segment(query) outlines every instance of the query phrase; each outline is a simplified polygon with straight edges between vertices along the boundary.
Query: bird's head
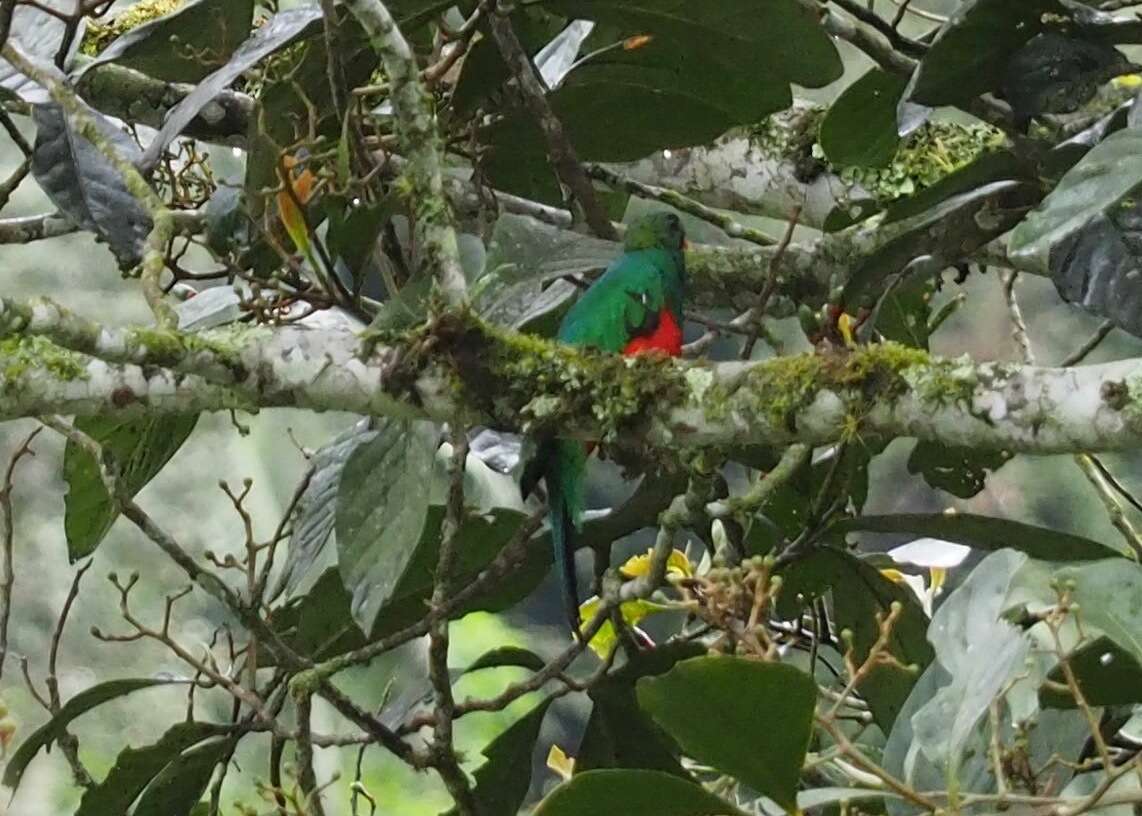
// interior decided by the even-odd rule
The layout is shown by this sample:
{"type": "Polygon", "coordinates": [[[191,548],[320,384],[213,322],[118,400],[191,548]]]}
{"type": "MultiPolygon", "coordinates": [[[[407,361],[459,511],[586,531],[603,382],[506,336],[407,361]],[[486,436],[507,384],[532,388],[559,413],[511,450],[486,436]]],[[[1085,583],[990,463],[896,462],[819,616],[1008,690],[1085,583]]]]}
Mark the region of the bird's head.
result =
{"type": "Polygon", "coordinates": [[[664,249],[675,252],[680,252],[687,246],[682,222],[676,214],[668,212],[656,212],[637,219],[628,227],[624,241],[624,250],[631,251],[649,249],[664,249]]]}

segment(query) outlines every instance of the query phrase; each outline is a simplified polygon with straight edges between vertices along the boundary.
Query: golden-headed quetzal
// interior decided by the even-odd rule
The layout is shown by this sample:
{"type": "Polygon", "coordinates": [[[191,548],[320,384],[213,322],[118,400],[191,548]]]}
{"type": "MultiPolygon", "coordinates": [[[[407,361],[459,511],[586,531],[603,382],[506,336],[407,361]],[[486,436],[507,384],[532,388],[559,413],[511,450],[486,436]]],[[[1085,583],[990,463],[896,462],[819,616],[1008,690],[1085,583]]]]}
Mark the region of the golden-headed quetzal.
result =
{"type": "MultiPolygon", "coordinates": [[[[559,327],[557,339],[566,344],[626,355],[654,352],[675,356],[681,354],[683,311],[686,283],[684,260],[685,237],[680,219],[672,213],[660,212],[645,216],[630,225],[625,236],[623,252],[571,307],[559,327]]],[[[584,478],[589,448],[578,440],[546,439],[539,444],[536,456],[525,469],[520,485],[526,497],[541,477],[546,484],[555,566],[562,585],[566,612],[573,631],[579,633],[578,598],[574,560],[575,534],[579,531],[584,503],[584,478]]]]}

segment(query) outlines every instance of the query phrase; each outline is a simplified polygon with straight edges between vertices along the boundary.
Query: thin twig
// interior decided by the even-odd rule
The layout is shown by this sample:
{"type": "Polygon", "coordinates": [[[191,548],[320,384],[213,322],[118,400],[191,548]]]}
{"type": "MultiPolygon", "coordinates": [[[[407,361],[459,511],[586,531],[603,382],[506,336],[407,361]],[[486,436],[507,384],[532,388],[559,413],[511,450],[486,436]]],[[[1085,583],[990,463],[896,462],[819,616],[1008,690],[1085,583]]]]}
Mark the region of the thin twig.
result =
{"type": "MultiPolygon", "coordinates": [[[[453,740],[453,725],[455,706],[448,663],[449,623],[447,616],[441,616],[429,630],[429,674],[434,693],[434,720],[432,749],[433,763],[455,802],[458,816],[479,816],[478,804],[457,757],[453,740]]],[[[441,527],[441,540],[430,607],[442,608],[451,594],[452,576],[457,556],[456,545],[464,514],[464,486],[465,466],[468,450],[468,438],[463,426],[457,423],[453,429],[452,438],[453,451],[449,467],[450,481],[445,514],[441,527]]]]}
{"type": "Polygon", "coordinates": [[[3,486],[0,490],[0,541],[3,547],[3,566],[0,581],[0,677],[2,677],[8,651],[9,633],[9,623],[11,612],[12,595],[15,579],[14,556],[14,523],[12,499],[16,469],[21,459],[35,455],[30,445],[42,430],[42,426],[37,426],[23,441],[10,458],[5,475],[3,486]]]}
{"type": "Polygon", "coordinates": [[[1078,348],[1066,357],[1059,363],[1059,367],[1069,367],[1077,365],[1096,349],[1115,327],[1114,323],[1106,319],[1085,342],[1078,348]]]}

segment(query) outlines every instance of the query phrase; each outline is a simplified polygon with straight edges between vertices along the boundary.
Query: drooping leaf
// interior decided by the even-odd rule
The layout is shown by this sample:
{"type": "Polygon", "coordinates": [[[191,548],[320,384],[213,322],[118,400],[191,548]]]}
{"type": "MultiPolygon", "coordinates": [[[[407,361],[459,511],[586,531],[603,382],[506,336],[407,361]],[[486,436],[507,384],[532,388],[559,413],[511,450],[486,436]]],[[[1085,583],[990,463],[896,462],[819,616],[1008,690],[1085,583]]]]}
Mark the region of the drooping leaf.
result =
{"type": "Polygon", "coordinates": [[[299,500],[290,538],[289,550],[279,578],[279,585],[288,598],[293,596],[319,560],[334,529],[336,504],[342,471],[350,457],[357,448],[375,438],[377,433],[369,420],[360,420],[317,451],[311,462],[312,474],[305,490],[299,500]]]}
{"type": "MultiPolygon", "coordinates": [[[[488,760],[473,773],[476,782],[473,793],[481,814],[488,816],[515,816],[523,803],[531,783],[531,761],[544,717],[552,701],[550,697],[543,701],[493,740],[482,752],[488,760]]],[[[458,813],[454,807],[448,814],[458,813]]]]}
{"type": "MultiPolygon", "coordinates": [[[[158,415],[131,419],[95,417],[78,418],[75,426],[101,445],[105,455],[113,457],[118,469],[118,486],[125,496],[132,497],[154,478],[188,438],[197,421],[197,415],[158,415]]],[[[119,513],[101,478],[98,464],[85,449],[69,441],[64,454],[63,475],[68,485],[64,522],[70,561],[75,561],[92,553],[107,534],[119,513]]]]}
{"type": "MultiPolygon", "coordinates": [[[[150,215],[129,189],[121,173],[96,146],[81,135],[58,105],[46,104],[33,108],[36,136],[32,158],[32,173],[44,192],[61,211],[81,228],[94,233],[108,245],[122,266],[134,265],[141,257],[143,244],[152,224],[150,215]]],[[[96,111],[87,108],[86,115],[94,120],[101,135],[126,162],[135,163],[139,157],[139,151],[133,140],[96,111]]]]}
{"type": "MultiPolygon", "coordinates": [[[[890,613],[893,603],[899,603],[902,610],[888,640],[888,651],[903,666],[914,665],[922,669],[931,662],[933,653],[926,637],[928,619],[914,594],[908,589],[889,580],[874,566],[848,552],[831,548],[823,548],[793,563],[783,571],[784,585],[778,598],[777,611],[782,618],[790,619],[800,615],[804,604],[831,589],[835,622],[839,629],[850,629],[853,633],[853,659],[859,664],[863,662],[880,635],[878,619],[883,619],[890,613]]],[[[916,681],[916,675],[894,666],[876,665],[856,688],[867,701],[875,721],[885,733],[890,729],[916,681]]]]}
{"type": "Polygon", "coordinates": [[[914,76],[907,98],[927,106],[959,105],[996,88],[1012,55],[1044,29],[1044,18],[1065,19],[1065,9],[1055,0],[1025,0],[1016,4],[1004,0],[968,0],[957,8],[923,57],[914,76]]]}
{"type": "Polygon", "coordinates": [[[1095,215],[1092,220],[1049,250],[1050,275],[1060,296],[1065,300],[1080,306],[1089,313],[1108,318],[1116,326],[1136,336],[1142,336],[1142,284],[1137,273],[1142,257],[1142,201],[1132,192],[1105,212],[1095,215]]]}
{"type": "MultiPolygon", "coordinates": [[[[543,290],[543,286],[566,276],[581,276],[605,268],[621,253],[621,245],[539,222],[531,217],[505,213],[497,219],[485,261],[484,272],[472,286],[472,298],[486,318],[514,327],[534,306],[534,299],[543,290]]],[[[577,291],[571,286],[569,295],[577,291]]]]}
{"type": "Polygon", "coordinates": [[[1003,550],[987,557],[945,601],[934,614],[928,637],[935,648],[936,658],[947,671],[952,680],[911,717],[914,739],[930,761],[955,772],[977,724],[997,697],[1006,690],[1016,674],[1026,671],[1024,664],[1031,643],[1016,627],[1001,618],[1012,577],[1027,558],[1024,554],[1003,550]]]}
{"type": "Polygon", "coordinates": [[[1022,268],[1041,274],[1051,274],[1053,255],[1073,249],[1068,240],[1124,199],[1142,182],[1142,164],[1136,160],[1142,144],[1142,131],[1128,128],[1112,134],[1094,148],[1061,178],[1057,185],[1043,201],[1012,233],[1009,245],[1009,256],[1022,268]]]}
{"type": "Polygon", "coordinates": [[[396,199],[384,199],[373,202],[346,199],[345,197],[331,195],[323,197],[322,204],[328,218],[327,245],[332,257],[344,263],[355,284],[361,284],[368,258],[375,248],[385,223],[394,212],[397,204],[396,199]]]}
{"type": "Polygon", "coordinates": [[[819,135],[819,143],[831,163],[842,166],[884,167],[890,163],[896,152],[899,141],[896,112],[898,103],[907,83],[907,79],[874,67],[851,85],[833,102],[821,123],[819,135]]]}
{"type": "Polygon", "coordinates": [[[219,738],[202,744],[185,752],[174,759],[149,784],[132,812],[132,816],[188,816],[206,790],[217,764],[233,750],[233,739],[219,738]]]}
{"type": "Polygon", "coordinates": [[[629,662],[591,686],[588,693],[593,705],[575,760],[575,774],[602,768],[631,768],[663,771],[681,777],[688,777],[678,759],[678,749],[671,738],[639,707],[635,694],[635,683],[641,678],[661,675],[672,668],[678,661],[696,657],[704,653],[703,647],[692,642],[668,645],[635,655],[629,662]]]}
{"type": "Polygon", "coordinates": [[[372,629],[378,612],[392,597],[414,555],[426,523],[430,499],[426,484],[431,477],[437,441],[436,429],[428,423],[387,420],[379,426],[376,436],[354,450],[344,464],[337,490],[335,521],[338,550],[338,566],[344,583],[352,598],[351,609],[356,622],[365,632],[372,629]]]}
{"type": "MultiPolygon", "coordinates": [[[[69,0],[46,0],[40,3],[43,9],[21,4],[15,7],[11,21],[10,37],[13,45],[35,60],[51,65],[63,43],[67,25],[65,20],[45,9],[53,9],[66,16],[74,10],[74,4],[69,0]]],[[[50,96],[45,88],[19,72],[6,60],[0,59],[0,87],[14,94],[23,101],[34,105],[47,104],[50,100],[50,96]]],[[[69,64],[77,51],[86,29],[86,18],[81,17],[64,62],[65,67],[69,64]]]]}
{"type": "Polygon", "coordinates": [[[4,785],[13,789],[18,786],[28,765],[38,752],[60,736],[74,719],[104,703],[142,689],[185,682],[180,680],[168,678],[133,678],[107,681],[87,689],[69,699],[53,717],[26,737],[9,759],[2,780],[4,785]]]}
{"type": "Polygon", "coordinates": [[[942,539],[985,550],[1009,548],[1020,550],[1035,558],[1059,561],[1078,561],[1107,558],[1121,553],[1102,543],[1063,532],[1014,521],[964,513],[949,514],[899,514],[863,517],[839,521],[831,530],[837,533],[862,532],[905,533],[942,539]]]}
{"type": "Polygon", "coordinates": [[[249,69],[266,57],[288,45],[310,28],[315,31],[321,17],[321,10],[319,6],[308,5],[278,12],[250,35],[234,52],[226,64],[206,77],[168,113],[166,121],[147,148],[142,159],[143,166],[153,166],[163,151],[216,95],[249,69]]]}
{"type": "Polygon", "coordinates": [[[664,772],[648,770],[596,770],[577,775],[553,790],[536,808],[534,816],[581,816],[588,813],[620,813],[624,816],[744,816],[744,811],[709,792],[697,784],[664,772]]]}
{"type": "Polygon", "coordinates": [[[137,748],[127,747],[120,752],[113,766],[101,783],[85,790],[75,816],[126,816],[130,806],[147,785],[171,762],[184,751],[203,740],[227,733],[230,727],[204,722],[183,722],[173,725],[157,742],[137,748]]]}
{"type": "Polygon", "coordinates": [[[891,290],[878,306],[874,318],[875,329],[882,337],[914,348],[929,350],[929,334],[928,323],[931,313],[931,299],[935,289],[934,279],[920,276],[891,290]]]}
{"type": "Polygon", "coordinates": [[[985,486],[987,475],[997,470],[1014,456],[1008,452],[1000,450],[989,451],[960,446],[951,446],[936,442],[921,440],[915,445],[907,463],[909,474],[921,474],[928,485],[945,491],[960,498],[970,498],[978,494],[985,486]]]}
{"type": "Polygon", "coordinates": [[[168,82],[195,83],[224,65],[233,52],[249,36],[254,10],[254,0],[191,0],[167,15],[151,20],[124,33],[107,46],[96,59],[84,66],[84,72],[98,65],[114,62],[168,82]]]}
{"type": "Polygon", "coordinates": [[[736,657],[712,656],[683,660],[662,676],[642,678],[637,684],[638,704],[675,738],[685,753],[739,780],[791,811],[796,808],[796,789],[811,734],[816,697],[816,684],[808,675],[789,665],[754,661],[736,657]]]}

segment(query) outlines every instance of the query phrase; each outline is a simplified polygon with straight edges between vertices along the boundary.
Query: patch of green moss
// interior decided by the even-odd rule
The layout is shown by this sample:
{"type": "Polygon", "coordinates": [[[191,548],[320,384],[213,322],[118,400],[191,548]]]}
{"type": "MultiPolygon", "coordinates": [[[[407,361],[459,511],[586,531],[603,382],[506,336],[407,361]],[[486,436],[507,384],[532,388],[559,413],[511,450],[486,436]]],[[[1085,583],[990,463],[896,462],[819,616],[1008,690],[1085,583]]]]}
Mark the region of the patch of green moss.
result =
{"type": "Polygon", "coordinates": [[[462,336],[456,339],[453,353],[458,381],[466,399],[492,415],[522,416],[525,432],[566,430],[583,424],[584,417],[591,416],[593,426],[601,428],[601,442],[620,438],[622,430],[647,420],[658,405],[671,404],[687,393],[684,373],[667,359],[648,354],[626,359],[618,355],[584,351],[528,335],[521,335],[481,323],[471,318],[462,336]]]}
{"type": "Polygon", "coordinates": [[[827,109],[810,106],[792,117],[786,112],[771,117],[751,130],[751,140],[767,154],[785,157],[795,163],[797,178],[807,181],[820,172],[827,170],[836,174],[848,184],[861,186],[883,204],[920,191],[974,161],[985,152],[998,149],[1006,143],[1002,131],[983,123],[963,124],[941,121],[928,121],[902,140],[893,159],[888,166],[881,168],[832,165],[827,159],[817,139],[819,126],[827,109]]]}
{"type": "Polygon", "coordinates": [[[843,180],[852,184],[858,184],[884,203],[919,192],[974,161],[984,153],[1001,148],[1006,141],[1003,132],[983,123],[965,124],[928,121],[901,142],[891,163],[885,168],[843,167],[833,168],[843,180]]]}
{"type": "Polygon", "coordinates": [[[883,343],[854,350],[825,354],[811,353],[777,358],[750,369],[741,381],[716,386],[708,393],[706,415],[712,421],[723,419],[733,403],[745,399],[754,413],[766,416],[771,424],[792,426],[792,420],[797,412],[810,404],[821,390],[837,393],[847,402],[849,415],[860,416],[871,401],[903,393],[909,386],[901,374],[909,368],[931,364],[931,357],[924,351],[894,343],[883,343]]]}
{"type": "Polygon", "coordinates": [[[94,57],[104,50],[110,43],[123,34],[145,23],[166,15],[179,9],[186,0],[140,0],[106,23],[95,20],[89,21],[80,50],[85,55],[94,57]]]}
{"type": "Polygon", "coordinates": [[[49,372],[57,379],[67,381],[88,378],[83,356],[58,347],[42,336],[32,337],[11,337],[0,340],[0,370],[6,383],[10,385],[27,374],[42,370],[49,372]]]}

